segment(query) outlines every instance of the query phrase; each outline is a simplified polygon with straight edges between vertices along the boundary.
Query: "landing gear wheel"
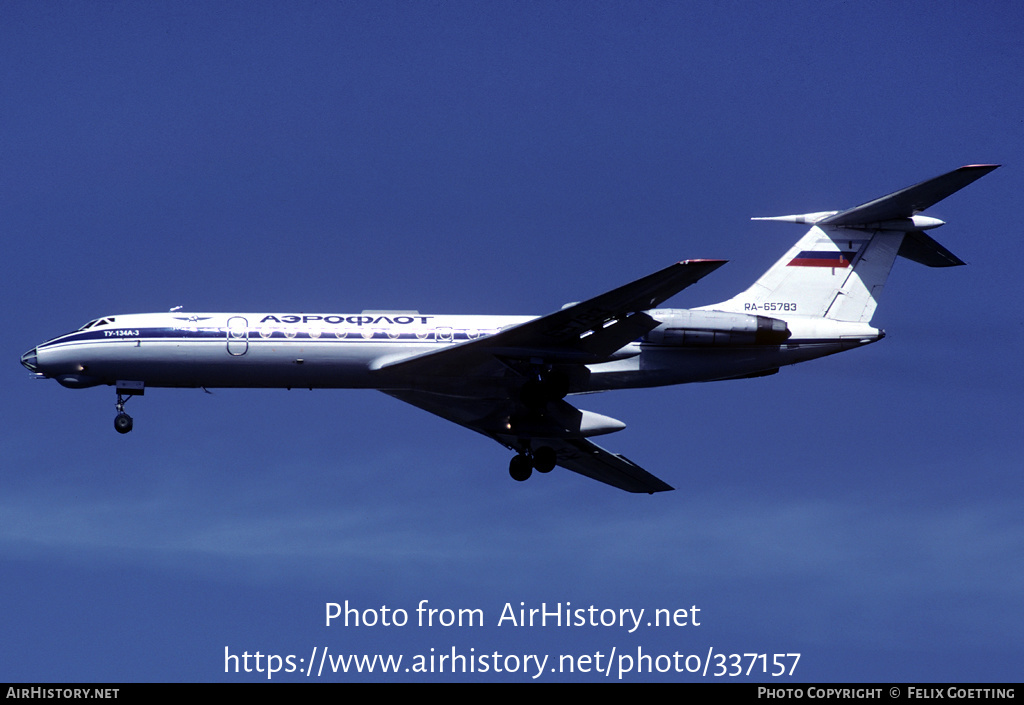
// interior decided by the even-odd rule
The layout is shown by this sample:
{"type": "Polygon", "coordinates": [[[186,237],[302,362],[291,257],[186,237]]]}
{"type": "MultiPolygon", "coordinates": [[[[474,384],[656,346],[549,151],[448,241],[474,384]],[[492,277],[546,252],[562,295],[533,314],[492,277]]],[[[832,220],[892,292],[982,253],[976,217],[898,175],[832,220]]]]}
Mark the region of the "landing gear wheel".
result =
{"type": "Polygon", "coordinates": [[[526,480],[532,475],[532,464],[529,457],[525,455],[516,455],[511,460],[509,468],[509,473],[514,480],[521,482],[526,480]]]}
{"type": "Polygon", "coordinates": [[[121,434],[125,434],[131,431],[133,427],[133,421],[132,417],[122,412],[117,414],[114,421],[114,426],[116,431],[121,434]]]}
{"type": "Polygon", "coordinates": [[[533,466],[539,473],[547,473],[551,471],[557,463],[557,456],[555,451],[551,447],[543,446],[533,451],[533,466]]]}
{"type": "Polygon", "coordinates": [[[133,421],[132,417],[125,413],[124,408],[126,402],[135,394],[141,394],[143,391],[127,391],[127,396],[124,389],[123,391],[119,386],[117,394],[117,399],[116,408],[117,414],[114,421],[115,430],[120,434],[127,434],[133,429],[133,421]]]}

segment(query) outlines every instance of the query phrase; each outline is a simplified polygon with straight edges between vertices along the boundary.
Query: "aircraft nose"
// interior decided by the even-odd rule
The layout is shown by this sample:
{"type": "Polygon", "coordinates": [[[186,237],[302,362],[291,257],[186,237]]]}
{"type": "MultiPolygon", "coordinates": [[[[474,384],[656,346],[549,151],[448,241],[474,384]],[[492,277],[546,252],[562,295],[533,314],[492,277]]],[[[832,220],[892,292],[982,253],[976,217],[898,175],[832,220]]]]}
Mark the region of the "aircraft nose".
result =
{"type": "Polygon", "coordinates": [[[33,349],[25,353],[21,356],[21,364],[32,372],[38,372],[37,353],[36,348],[33,349]]]}

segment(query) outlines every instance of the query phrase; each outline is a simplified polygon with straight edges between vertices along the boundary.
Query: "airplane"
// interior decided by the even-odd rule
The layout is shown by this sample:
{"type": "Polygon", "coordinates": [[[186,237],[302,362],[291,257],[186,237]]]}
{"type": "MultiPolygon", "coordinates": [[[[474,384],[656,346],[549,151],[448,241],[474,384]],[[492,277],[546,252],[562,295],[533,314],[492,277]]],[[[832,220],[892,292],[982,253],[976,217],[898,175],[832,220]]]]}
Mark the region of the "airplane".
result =
{"type": "Polygon", "coordinates": [[[559,466],[631,493],[655,493],[674,489],[627,458],[596,445],[590,438],[623,430],[624,422],[570,405],[565,397],[592,392],[767,376],[787,366],[881,341],[885,332],[870,325],[880,293],[898,255],[934,268],[965,264],[925,232],[945,223],[921,212],[1000,166],[991,164],[969,165],[846,210],[757,218],[808,225],[811,229],[749,288],[725,302],[688,309],[658,308],[663,302],[725,264],[725,260],[687,259],[590,299],[566,305],[546,316],[424,315],[414,310],[365,310],[357,314],[251,313],[157,313],[105,316],[45,342],[22,355],[20,362],[38,378],[50,378],[71,389],[114,385],[117,396],[114,429],[123,434],[133,430],[133,420],[124,410],[125,402],[151,388],[373,388],[477,432],[514,451],[508,471],[517,482],[559,466]]]}

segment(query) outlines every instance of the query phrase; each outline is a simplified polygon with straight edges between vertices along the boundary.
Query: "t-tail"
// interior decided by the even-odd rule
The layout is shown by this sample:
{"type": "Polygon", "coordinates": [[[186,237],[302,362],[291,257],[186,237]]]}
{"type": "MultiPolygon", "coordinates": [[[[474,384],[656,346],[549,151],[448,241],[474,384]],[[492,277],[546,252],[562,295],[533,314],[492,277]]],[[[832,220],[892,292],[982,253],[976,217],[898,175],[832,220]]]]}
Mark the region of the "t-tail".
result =
{"type": "Polygon", "coordinates": [[[753,219],[810,224],[811,228],[792,248],[746,291],[722,303],[701,308],[705,309],[766,315],[777,318],[812,317],[844,322],[869,323],[895,258],[901,256],[932,267],[958,266],[965,263],[924,232],[945,224],[940,220],[920,214],[926,209],[995,169],[1000,165],[968,165],[945,174],[846,210],[753,219]]]}

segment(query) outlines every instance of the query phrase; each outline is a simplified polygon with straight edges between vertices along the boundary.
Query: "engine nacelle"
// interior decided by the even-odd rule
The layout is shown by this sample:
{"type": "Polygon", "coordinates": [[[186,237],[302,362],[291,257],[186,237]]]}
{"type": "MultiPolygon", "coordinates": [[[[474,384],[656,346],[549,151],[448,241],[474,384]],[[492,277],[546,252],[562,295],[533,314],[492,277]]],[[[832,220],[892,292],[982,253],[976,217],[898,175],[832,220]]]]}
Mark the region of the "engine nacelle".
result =
{"type": "Polygon", "coordinates": [[[680,309],[672,310],[650,311],[651,315],[662,323],[645,337],[644,342],[665,345],[696,346],[711,345],[778,345],[783,343],[792,335],[785,321],[765,316],[739,313],[680,309]]]}

